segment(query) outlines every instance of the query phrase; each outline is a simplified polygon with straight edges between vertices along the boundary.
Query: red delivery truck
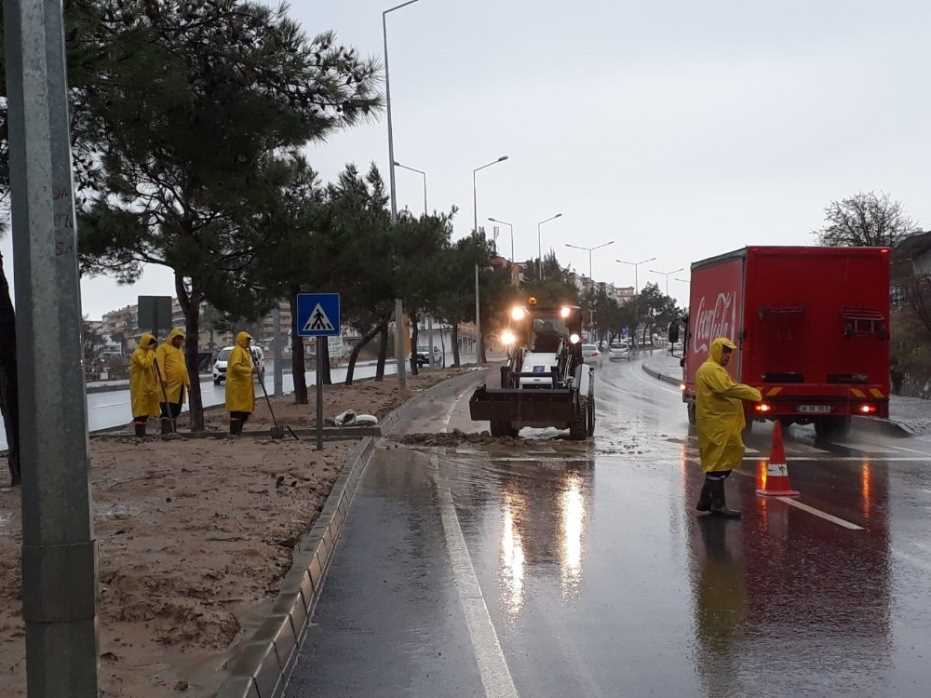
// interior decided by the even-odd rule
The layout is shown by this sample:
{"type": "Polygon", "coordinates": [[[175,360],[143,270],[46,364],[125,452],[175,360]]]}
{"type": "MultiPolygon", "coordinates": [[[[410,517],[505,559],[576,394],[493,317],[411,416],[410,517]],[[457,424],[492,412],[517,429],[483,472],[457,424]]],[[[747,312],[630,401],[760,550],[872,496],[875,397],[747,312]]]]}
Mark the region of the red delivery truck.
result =
{"type": "Polygon", "coordinates": [[[727,370],[735,380],[761,389],[764,402],[746,406],[748,420],[778,419],[785,423],[813,423],[819,436],[836,435],[849,429],[851,415],[888,417],[889,381],[890,250],[886,248],[748,247],[692,264],[689,315],[683,363],[683,401],[687,403],[690,422],[695,423],[694,373],[707,358],[711,341],[718,336],[729,336],[740,348],[727,370]]]}

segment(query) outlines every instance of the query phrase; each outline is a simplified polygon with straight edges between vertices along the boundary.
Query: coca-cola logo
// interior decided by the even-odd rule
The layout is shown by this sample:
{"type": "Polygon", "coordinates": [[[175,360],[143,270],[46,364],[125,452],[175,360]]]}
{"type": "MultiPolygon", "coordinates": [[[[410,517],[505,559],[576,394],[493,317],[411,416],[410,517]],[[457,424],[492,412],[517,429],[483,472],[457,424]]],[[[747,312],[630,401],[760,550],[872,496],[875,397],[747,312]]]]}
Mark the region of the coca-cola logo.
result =
{"type": "Polygon", "coordinates": [[[696,316],[697,320],[692,335],[692,353],[708,353],[710,342],[717,337],[727,337],[733,339],[732,335],[736,327],[736,305],[735,298],[736,294],[732,291],[727,293],[718,293],[711,308],[706,296],[701,298],[696,316]]]}

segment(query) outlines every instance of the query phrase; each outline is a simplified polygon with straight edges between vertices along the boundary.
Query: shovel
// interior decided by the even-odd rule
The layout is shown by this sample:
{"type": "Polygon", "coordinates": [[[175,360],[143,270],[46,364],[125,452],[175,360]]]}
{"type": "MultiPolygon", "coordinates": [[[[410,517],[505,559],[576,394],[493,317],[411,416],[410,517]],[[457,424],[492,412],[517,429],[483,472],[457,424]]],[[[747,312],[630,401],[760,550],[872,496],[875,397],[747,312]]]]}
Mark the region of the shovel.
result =
{"type": "MultiPolygon", "coordinates": [[[[273,426],[270,431],[271,435],[273,439],[280,439],[285,437],[285,427],[280,426],[273,411],[264,381],[262,376],[259,376],[259,381],[269,411],[273,421],[273,426]]],[[[256,352],[251,352],[254,364],[257,366],[258,361],[256,352]]],[[[288,432],[297,440],[299,440],[297,436],[291,428],[287,427],[288,432]]]]}

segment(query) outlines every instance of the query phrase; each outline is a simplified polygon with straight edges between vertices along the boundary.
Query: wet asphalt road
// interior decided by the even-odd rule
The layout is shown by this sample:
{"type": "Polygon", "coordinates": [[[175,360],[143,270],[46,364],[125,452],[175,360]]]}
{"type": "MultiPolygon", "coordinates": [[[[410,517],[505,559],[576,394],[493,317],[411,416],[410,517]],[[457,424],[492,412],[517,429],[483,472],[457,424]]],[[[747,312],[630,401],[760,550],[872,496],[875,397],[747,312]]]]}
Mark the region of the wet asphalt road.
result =
{"type": "MultiPolygon", "coordinates": [[[[759,424],[750,438],[742,472],[728,481],[730,504],[744,511],[742,523],[698,518],[692,510],[702,483],[695,446],[677,390],[643,375],[638,362],[604,363],[597,374],[598,422],[594,441],[580,446],[549,430],[525,430],[522,447],[466,444],[437,449],[390,447],[378,451],[362,482],[288,690],[288,696],[752,696],[927,696],[931,690],[931,440],[856,435],[837,443],[816,443],[811,429],[792,427],[786,447],[793,485],[802,492],[802,508],[756,495],[772,430],[759,424]]],[[[409,432],[482,429],[468,420],[468,387],[457,386],[435,393],[412,408],[409,432]]]]}

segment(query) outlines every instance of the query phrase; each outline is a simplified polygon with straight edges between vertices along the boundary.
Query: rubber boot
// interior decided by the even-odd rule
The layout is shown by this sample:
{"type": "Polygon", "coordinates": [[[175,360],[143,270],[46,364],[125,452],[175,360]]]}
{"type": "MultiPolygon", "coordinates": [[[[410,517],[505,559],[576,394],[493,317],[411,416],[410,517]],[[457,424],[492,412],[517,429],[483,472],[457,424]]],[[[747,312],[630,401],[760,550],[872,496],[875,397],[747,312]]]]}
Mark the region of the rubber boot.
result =
{"type": "Polygon", "coordinates": [[[242,432],[243,422],[241,418],[235,418],[231,417],[230,420],[229,433],[232,435],[240,435],[242,432]]]}
{"type": "Polygon", "coordinates": [[[714,482],[706,478],[704,482],[696,508],[700,512],[707,512],[711,510],[712,496],[713,487],[712,482],[714,482]]]}
{"type": "Polygon", "coordinates": [[[712,481],[713,485],[711,501],[711,511],[712,515],[729,519],[741,519],[741,513],[737,511],[727,508],[725,490],[725,481],[723,478],[712,481]]]}
{"type": "Polygon", "coordinates": [[[171,420],[164,416],[161,420],[161,434],[163,435],[172,433],[172,429],[171,420]]]}
{"type": "Polygon", "coordinates": [[[142,437],[146,436],[146,422],[134,422],[135,437],[142,437]]]}

